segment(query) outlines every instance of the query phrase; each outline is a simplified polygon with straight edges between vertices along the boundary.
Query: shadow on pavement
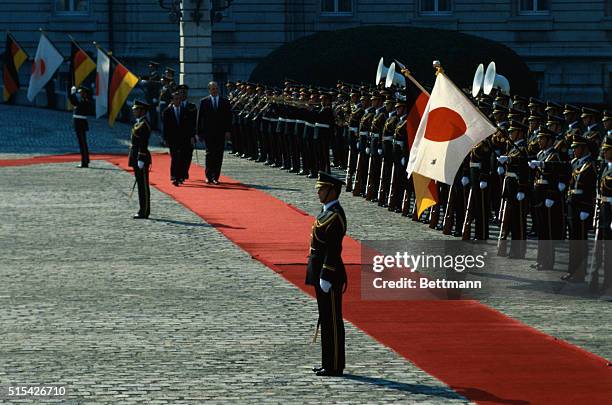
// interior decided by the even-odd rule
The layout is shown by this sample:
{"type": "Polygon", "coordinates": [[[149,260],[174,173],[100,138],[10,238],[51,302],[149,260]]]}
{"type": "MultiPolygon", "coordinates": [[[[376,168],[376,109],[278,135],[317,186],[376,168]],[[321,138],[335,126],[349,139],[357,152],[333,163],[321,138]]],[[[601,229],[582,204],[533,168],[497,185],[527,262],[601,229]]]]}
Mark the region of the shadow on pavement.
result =
{"type": "Polygon", "coordinates": [[[382,378],[370,377],[351,374],[344,374],[344,378],[354,381],[378,386],[410,393],[450,399],[455,399],[460,400],[464,398],[461,395],[454,391],[445,387],[441,387],[418,384],[403,383],[382,378]]]}

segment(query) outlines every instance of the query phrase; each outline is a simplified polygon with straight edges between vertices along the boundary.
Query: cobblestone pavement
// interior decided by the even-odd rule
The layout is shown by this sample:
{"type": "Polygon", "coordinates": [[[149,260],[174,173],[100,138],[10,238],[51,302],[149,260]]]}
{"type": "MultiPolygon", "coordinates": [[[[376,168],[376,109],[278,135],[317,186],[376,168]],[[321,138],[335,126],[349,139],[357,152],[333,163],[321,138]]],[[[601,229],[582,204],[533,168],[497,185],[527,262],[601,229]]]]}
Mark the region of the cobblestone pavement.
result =
{"type": "MultiPolygon", "coordinates": [[[[169,197],[152,188],[153,218],[148,221],[133,221],[130,216],[137,210],[137,199],[127,200],[132,177],[106,162],[93,161],[89,170],[75,169],[73,163],[0,168],[0,243],[2,247],[0,297],[0,402],[7,401],[7,385],[59,384],[67,387],[66,403],[226,403],[230,402],[273,403],[323,402],[330,403],[467,403],[459,394],[347,323],[347,356],[349,363],[346,379],[314,377],[309,368],[319,362],[319,346],[309,344],[316,320],[316,305],[313,300],[237,247],[209,225],[169,197]]],[[[53,138],[45,137],[34,141],[30,132],[24,132],[16,143],[23,145],[23,155],[39,152],[35,142],[51,142],[53,138]]],[[[21,154],[21,145],[10,146],[12,134],[5,130],[0,133],[0,153],[21,154]]],[[[70,135],[58,130],[57,138],[69,140],[70,135]]],[[[40,145],[46,153],[61,148],[40,145]]],[[[14,401],[9,402],[42,403],[38,400],[14,401]]],[[[45,117],[59,114],[45,111],[45,117]]],[[[253,165],[235,161],[247,168],[253,165]]]]}

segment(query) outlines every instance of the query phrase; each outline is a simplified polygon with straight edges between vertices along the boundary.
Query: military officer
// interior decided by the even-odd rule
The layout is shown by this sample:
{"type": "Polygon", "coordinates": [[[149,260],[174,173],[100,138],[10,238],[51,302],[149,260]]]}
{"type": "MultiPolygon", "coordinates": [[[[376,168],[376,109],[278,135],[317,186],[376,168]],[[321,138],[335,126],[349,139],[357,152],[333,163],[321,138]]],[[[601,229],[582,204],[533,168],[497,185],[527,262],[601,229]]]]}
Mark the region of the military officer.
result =
{"type": "Polygon", "coordinates": [[[399,100],[395,105],[397,120],[393,129],[393,164],[391,176],[391,184],[387,203],[388,211],[401,212],[401,205],[404,194],[407,187],[407,181],[406,168],[408,161],[408,138],[406,125],[408,116],[407,111],[407,105],[405,100],[399,100]]]}
{"type": "Polygon", "coordinates": [[[570,251],[568,273],[562,276],[563,280],[574,282],[583,282],[586,274],[588,250],[587,237],[591,227],[595,204],[597,175],[594,158],[591,153],[594,145],[581,135],[575,134],[571,146],[573,148],[574,158],[571,163],[572,167],[572,176],[568,190],[568,198],[570,226],[570,251]]]}
{"type": "Polygon", "coordinates": [[[583,136],[592,143],[599,149],[604,137],[604,131],[599,119],[600,112],[594,109],[584,107],[582,110],[581,119],[585,129],[583,136]]]}
{"type": "Polygon", "coordinates": [[[383,152],[382,141],[382,137],[385,123],[391,108],[391,104],[382,104],[383,94],[375,94],[373,98],[378,106],[373,117],[369,137],[370,143],[369,147],[370,151],[369,157],[365,196],[367,200],[377,202],[378,194],[378,188],[380,180],[380,172],[383,152]]]}
{"type": "Polygon", "coordinates": [[[394,164],[393,149],[393,136],[397,123],[399,119],[395,105],[396,103],[392,97],[388,97],[385,102],[385,106],[387,109],[387,117],[384,124],[382,132],[382,147],[383,153],[381,167],[380,171],[381,173],[380,183],[378,189],[378,206],[388,207],[388,197],[390,189],[393,165],[394,164]]]}
{"type": "MultiPolygon", "coordinates": [[[[599,211],[598,228],[598,237],[602,242],[602,262],[604,273],[602,291],[602,299],[612,301],[612,135],[608,135],[602,145],[603,156],[605,161],[598,185],[599,196],[598,207],[599,211]]],[[[592,274],[591,276],[599,277],[592,274]]]]}
{"type": "Polygon", "coordinates": [[[567,163],[562,161],[558,151],[553,147],[557,134],[553,131],[545,127],[541,127],[538,132],[539,151],[536,158],[529,163],[530,168],[535,172],[534,192],[532,202],[537,220],[538,251],[537,256],[537,263],[534,267],[538,270],[553,270],[555,261],[555,247],[553,241],[562,239],[563,225],[563,194],[558,190],[559,176],[567,163]]]}
{"type": "Polygon", "coordinates": [[[347,224],[344,212],[338,200],[343,182],[324,172],[319,172],[316,187],[319,199],[323,206],[313,225],[311,235],[306,278],[306,284],[314,286],[317,300],[319,317],[318,324],[321,328],[322,366],[312,368],[317,376],[342,376],[345,365],[345,336],[342,312],[342,296],[347,280],[346,271],[341,257],[342,249],[342,241],[346,231],[347,224]]]}
{"type": "Polygon", "coordinates": [[[463,239],[467,240],[471,238],[470,225],[471,220],[474,219],[475,225],[475,233],[474,238],[477,240],[487,240],[489,236],[490,202],[489,195],[489,185],[491,174],[491,155],[493,148],[488,137],[472,148],[469,154],[469,164],[470,182],[471,186],[468,199],[467,213],[463,227],[463,239]]]}
{"type": "Polygon", "coordinates": [[[93,105],[91,101],[91,90],[84,86],[79,87],[78,92],[76,87],[72,86],[69,99],[73,107],[73,122],[78,141],[81,158],[80,168],[87,168],[89,164],[90,160],[86,136],[87,132],[89,129],[87,116],[93,114],[93,105]]]}
{"type": "Polygon", "coordinates": [[[508,129],[510,136],[510,149],[507,155],[503,155],[498,158],[499,162],[505,165],[505,175],[502,196],[504,200],[503,207],[501,230],[499,235],[498,252],[500,256],[508,256],[512,258],[524,258],[526,251],[526,218],[528,207],[526,198],[529,191],[529,170],[527,152],[527,144],[524,138],[528,126],[512,120],[508,129]],[[509,255],[506,251],[506,240],[509,233],[512,237],[509,255]]]}
{"type": "Polygon", "coordinates": [[[376,94],[373,98],[366,93],[363,93],[360,99],[365,108],[363,115],[359,123],[359,136],[357,144],[358,152],[355,178],[352,192],[354,196],[365,196],[365,191],[367,180],[367,169],[370,151],[369,138],[372,122],[377,110],[380,106],[381,99],[376,94]]]}
{"type": "MultiPolygon", "coordinates": [[[[149,104],[153,106],[157,105],[161,87],[160,76],[158,71],[159,67],[159,63],[154,61],[148,61],[148,67],[149,71],[148,75],[143,77],[140,82],[144,90],[145,96],[145,101],[149,104]]],[[[158,122],[158,116],[156,111],[153,108],[149,113],[149,117],[152,129],[156,129],[158,122]]],[[[162,109],[159,114],[163,113],[162,109]]]]}
{"type": "Polygon", "coordinates": [[[346,188],[346,192],[352,192],[353,188],[354,174],[355,176],[358,157],[360,152],[358,147],[359,143],[359,125],[365,111],[365,109],[370,105],[364,105],[361,100],[360,93],[354,88],[350,95],[351,101],[351,111],[348,120],[348,141],[349,151],[347,159],[346,188]]]}
{"type": "Polygon", "coordinates": [[[150,108],[150,105],[136,99],[132,108],[136,121],[131,130],[131,143],[129,153],[128,165],[133,168],[138,187],[139,203],[140,208],[137,214],[132,218],[137,219],[148,219],[150,212],[149,168],[151,164],[151,155],[148,148],[151,129],[146,117],[147,112],[150,108]]]}

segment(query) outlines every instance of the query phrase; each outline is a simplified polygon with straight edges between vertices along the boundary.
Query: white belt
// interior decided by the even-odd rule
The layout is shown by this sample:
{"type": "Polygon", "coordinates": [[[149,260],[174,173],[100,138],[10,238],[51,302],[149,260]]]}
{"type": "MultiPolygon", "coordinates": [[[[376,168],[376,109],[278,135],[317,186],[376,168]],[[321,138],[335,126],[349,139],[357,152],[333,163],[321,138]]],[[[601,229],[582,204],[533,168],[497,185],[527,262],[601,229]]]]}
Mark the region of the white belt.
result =
{"type": "Polygon", "coordinates": [[[262,119],[267,121],[271,121],[271,119],[267,117],[262,117],[262,119]]]}
{"type": "Polygon", "coordinates": [[[378,138],[376,139],[380,138],[380,134],[376,133],[370,132],[370,136],[374,138],[378,138]]]}
{"type": "Polygon", "coordinates": [[[359,131],[359,135],[362,136],[368,136],[368,131],[359,131]]]}
{"type": "Polygon", "coordinates": [[[73,114],[73,118],[80,119],[85,119],[86,121],[87,117],[82,115],[73,114]]]}
{"type": "Polygon", "coordinates": [[[324,128],[329,128],[331,127],[327,124],[317,123],[315,123],[315,127],[324,128]]]}
{"type": "Polygon", "coordinates": [[[404,146],[404,141],[396,140],[394,140],[394,144],[398,145],[402,147],[404,146]]]}
{"type": "Polygon", "coordinates": [[[538,179],[536,182],[536,184],[547,185],[549,184],[549,181],[545,179],[538,179]]]}
{"type": "Polygon", "coordinates": [[[349,131],[355,132],[356,133],[358,132],[358,128],[356,127],[349,127],[349,131]]]}
{"type": "Polygon", "coordinates": [[[481,163],[476,163],[470,162],[469,167],[472,168],[481,168],[481,163]]]}
{"type": "Polygon", "coordinates": [[[568,192],[571,194],[577,195],[581,195],[585,192],[581,189],[573,189],[568,192]]]}
{"type": "Polygon", "coordinates": [[[296,120],[294,119],[284,119],[285,122],[290,123],[296,123],[296,120]]]}
{"type": "Polygon", "coordinates": [[[272,122],[278,122],[278,119],[276,118],[269,118],[268,120],[272,122]]]}
{"type": "Polygon", "coordinates": [[[506,177],[514,178],[518,178],[518,175],[516,173],[508,172],[507,172],[505,176],[506,177]]]}
{"type": "Polygon", "coordinates": [[[314,129],[315,125],[309,122],[304,122],[306,126],[311,127],[313,127],[314,129]]]}
{"type": "Polygon", "coordinates": [[[305,121],[296,119],[295,122],[297,124],[305,124],[305,121]]]}
{"type": "Polygon", "coordinates": [[[283,122],[287,121],[285,118],[279,117],[278,120],[279,121],[283,122]]]}
{"type": "Polygon", "coordinates": [[[612,196],[601,196],[600,199],[603,202],[611,203],[612,205],[612,196]]]}
{"type": "Polygon", "coordinates": [[[385,141],[391,141],[393,140],[393,136],[383,136],[382,140],[385,141]]]}

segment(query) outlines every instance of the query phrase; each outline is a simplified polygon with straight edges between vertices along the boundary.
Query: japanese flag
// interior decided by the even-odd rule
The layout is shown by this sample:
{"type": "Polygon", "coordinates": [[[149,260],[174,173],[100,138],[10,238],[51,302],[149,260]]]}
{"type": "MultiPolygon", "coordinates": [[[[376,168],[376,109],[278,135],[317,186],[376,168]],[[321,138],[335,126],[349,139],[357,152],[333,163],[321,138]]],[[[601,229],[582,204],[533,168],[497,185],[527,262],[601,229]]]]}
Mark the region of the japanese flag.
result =
{"type": "Polygon", "coordinates": [[[484,115],[479,111],[459,88],[443,73],[438,73],[434,87],[417,131],[407,167],[407,172],[409,176],[414,172],[438,181],[448,184],[452,184],[456,173],[465,157],[472,147],[494,133],[496,129],[484,115]]]}
{"type": "Polygon", "coordinates": [[[29,101],[32,102],[41,89],[45,86],[52,77],[63,62],[64,58],[57,49],[43,33],[41,36],[35,58],[32,65],[32,69],[27,96],[29,101]]]}

